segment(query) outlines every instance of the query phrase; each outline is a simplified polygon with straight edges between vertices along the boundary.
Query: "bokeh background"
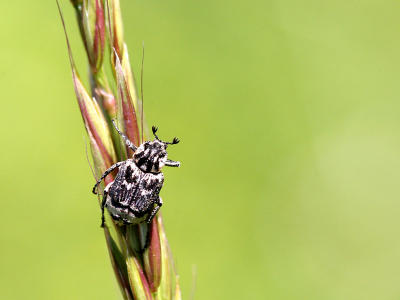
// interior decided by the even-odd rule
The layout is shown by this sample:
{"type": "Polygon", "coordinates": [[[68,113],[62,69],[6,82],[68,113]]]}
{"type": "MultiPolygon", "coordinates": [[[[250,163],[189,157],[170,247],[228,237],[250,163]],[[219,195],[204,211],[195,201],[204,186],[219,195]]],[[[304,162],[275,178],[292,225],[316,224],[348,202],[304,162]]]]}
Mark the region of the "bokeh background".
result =
{"type": "MultiPolygon", "coordinates": [[[[181,279],[184,298],[189,300],[195,280],[195,299],[282,299],[333,300],[400,299],[400,85],[400,5],[398,1],[356,0],[256,0],[244,1],[122,0],[126,38],[135,72],[139,71],[141,44],[145,41],[145,110],[149,124],[158,124],[162,138],[180,137],[183,142],[170,150],[170,158],[182,161],[182,168],[165,170],[166,183],[162,191],[165,225],[181,279]]],[[[121,299],[112,272],[100,225],[100,211],[96,199],[90,192],[93,181],[85,156],[85,132],[74,95],[65,42],[55,1],[0,1],[0,50],[1,130],[0,299],[121,299]]],[[[84,52],[69,1],[61,0],[74,53],[81,75],[86,71],[84,52]]]]}

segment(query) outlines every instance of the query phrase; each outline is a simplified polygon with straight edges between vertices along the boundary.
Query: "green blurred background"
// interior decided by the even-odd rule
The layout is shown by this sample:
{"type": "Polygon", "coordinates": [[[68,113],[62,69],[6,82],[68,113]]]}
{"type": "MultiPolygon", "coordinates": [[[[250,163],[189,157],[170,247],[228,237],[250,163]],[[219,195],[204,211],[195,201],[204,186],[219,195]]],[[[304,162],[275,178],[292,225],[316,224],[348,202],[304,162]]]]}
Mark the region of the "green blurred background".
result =
{"type": "MultiPolygon", "coordinates": [[[[162,192],[165,225],[181,279],[184,298],[189,300],[193,283],[192,266],[197,270],[195,299],[284,299],[331,300],[400,299],[400,190],[400,3],[396,1],[251,0],[245,1],[121,0],[125,24],[125,36],[136,73],[139,69],[142,40],[146,46],[145,77],[145,109],[149,123],[158,125],[163,138],[179,137],[183,142],[170,151],[170,158],[182,161],[182,169],[165,170],[166,182],[162,192]]],[[[93,181],[85,156],[84,128],[74,95],[65,42],[55,1],[0,1],[0,46],[1,128],[2,146],[0,182],[2,191],[0,217],[0,299],[121,299],[112,272],[100,225],[100,212],[96,199],[90,192],[93,181]]],[[[61,0],[74,53],[81,75],[86,73],[86,61],[70,2],[61,0]]]]}

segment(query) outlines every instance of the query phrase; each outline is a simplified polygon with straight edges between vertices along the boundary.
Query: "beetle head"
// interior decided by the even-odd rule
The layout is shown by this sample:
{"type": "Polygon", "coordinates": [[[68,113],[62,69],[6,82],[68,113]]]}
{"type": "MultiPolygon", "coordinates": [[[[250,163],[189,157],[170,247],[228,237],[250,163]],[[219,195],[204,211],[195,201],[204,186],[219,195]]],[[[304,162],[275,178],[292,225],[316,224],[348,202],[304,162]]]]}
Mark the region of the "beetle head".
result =
{"type": "Polygon", "coordinates": [[[134,153],[133,158],[137,166],[144,172],[159,173],[164,165],[178,167],[181,163],[173,161],[167,159],[167,150],[168,145],[178,144],[180,140],[175,137],[172,142],[165,142],[160,140],[156,134],[158,128],[153,126],[152,129],[155,139],[152,141],[147,141],[141,144],[134,153]]]}

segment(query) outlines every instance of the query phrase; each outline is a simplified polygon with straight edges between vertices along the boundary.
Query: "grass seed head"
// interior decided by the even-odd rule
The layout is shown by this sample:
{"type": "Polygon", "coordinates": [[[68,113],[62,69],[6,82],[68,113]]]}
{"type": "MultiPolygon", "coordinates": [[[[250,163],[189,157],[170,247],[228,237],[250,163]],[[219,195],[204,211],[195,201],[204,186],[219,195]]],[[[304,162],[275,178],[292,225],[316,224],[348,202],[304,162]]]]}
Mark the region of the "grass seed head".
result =
{"type": "MultiPolygon", "coordinates": [[[[86,89],[80,79],[73,60],[68,38],[67,42],[73,77],[73,82],[76,96],[90,142],[95,172],[97,178],[111,165],[126,158],[132,154],[127,151],[124,145],[120,145],[120,138],[111,124],[111,119],[116,118],[119,127],[137,147],[143,141],[139,133],[142,115],[138,114],[139,101],[135,82],[129,61],[128,50],[123,37],[123,27],[119,0],[70,0],[75,9],[82,39],[85,46],[89,64],[89,74],[91,85],[90,92],[86,89]],[[113,72],[114,77],[109,78],[104,70],[105,54],[107,47],[111,50],[109,65],[113,72]]],[[[104,230],[105,238],[112,266],[123,296],[125,300],[181,300],[180,290],[171,254],[162,221],[161,214],[159,212],[150,224],[126,225],[121,226],[117,224],[108,216],[104,230]]],[[[105,184],[114,180],[111,173],[106,179],[105,184]]],[[[64,25],[61,9],[60,14],[64,25]]]]}

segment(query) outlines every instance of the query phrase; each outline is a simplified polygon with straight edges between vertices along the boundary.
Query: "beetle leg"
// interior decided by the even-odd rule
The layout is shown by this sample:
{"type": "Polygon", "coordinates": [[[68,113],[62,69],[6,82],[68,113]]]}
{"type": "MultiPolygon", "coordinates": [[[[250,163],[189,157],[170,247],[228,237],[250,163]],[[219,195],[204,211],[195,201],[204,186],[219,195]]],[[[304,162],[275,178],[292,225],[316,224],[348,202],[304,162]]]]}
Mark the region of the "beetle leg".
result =
{"type": "Polygon", "coordinates": [[[113,165],[108,169],[107,169],[101,177],[96,183],[93,188],[92,191],[93,194],[97,194],[96,187],[100,184],[103,179],[115,169],[125,163],[125,161],[121,161],[123,162],[119,162],[113,165]]]}
{"type": "Polygon", "coordinates": [[[124,140],[126,145],[134,152],[135,152],[137,148],[128,138],[125,134],[120,131],[115,122],[115,120],[112,120],[112,122],[115,128],[120,135],[123,139],[124,140]]]}
{"type": "Polygon", "coordinates": [[[104,192],[103,199],[101,205],[102,216],[101,221],[101,226],[103,229],[105,222],[105,218],[104,213],[106,202],[107,196],[108,194],[105,190],[104,192]]]}
{"type": "Polygon", "coordinates": [[[149,216],[146,221],[147,223],[151,223],[152,220],[159,210],[163,204],[162,200],[159,196],[158,199],[158,200],[156,204],[156,207],[154,208],[149,216]]]}
{"type": "Polygon", "coordinates": [[[108,193],[108,191],[112,183],[111,181],[111,183],[107,185],[107,186],[104,190],[103,197],[101,205],[102,216],[101,220],[102,220],[101,224],[101,228],[103,228],[105,223],[105,218],[104,213],[107,199],[108,193]]]}
{"type": "MultiPolygon", "coordinates": [[[[158,201],[156,202],[156,206],[152,211],[150,215],[147,219],[146,221],[149,225],[150,224],[152,220],[157,213],[161,207],[163,203],[161,198],[159,197],[158,196],[158,201]]],[[[150,240],[152,232],[152,225],[148,226],[149,231],[147,233],[146,240],[145,244],[143,248],[143,251],[148,248],[150,244],[150,240]]]]}
{"type": "Polygon", "coordinates": [[[166,166],[173,167],[180,167],[180,162],[176,161],[174,161],[167,159],[165,163],[166,166]]]}

